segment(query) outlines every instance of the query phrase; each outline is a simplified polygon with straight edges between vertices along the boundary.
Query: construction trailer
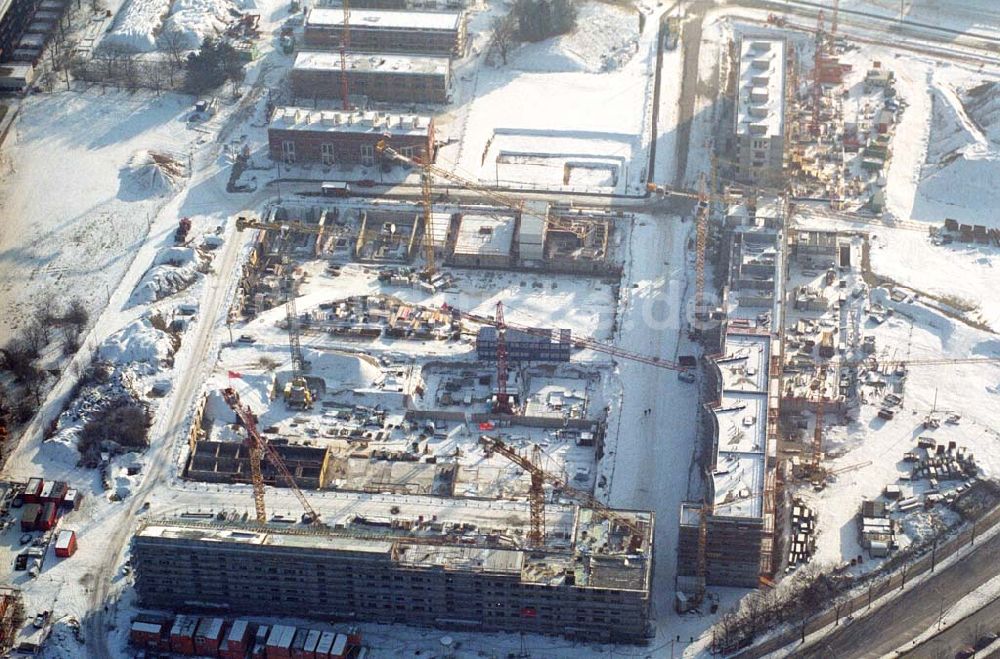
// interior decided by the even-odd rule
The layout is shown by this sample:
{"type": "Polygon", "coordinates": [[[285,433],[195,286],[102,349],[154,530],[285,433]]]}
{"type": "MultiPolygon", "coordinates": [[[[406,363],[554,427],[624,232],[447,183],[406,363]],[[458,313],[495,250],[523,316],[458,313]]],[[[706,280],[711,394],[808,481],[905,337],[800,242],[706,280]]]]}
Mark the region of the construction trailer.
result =
{"type": "MultiPolygon", "coordinates": [[[[641,537],[588,508],[577,508],[572,516],[571,540],[581,551],[568,553],[564,547],[531,549],[482,541],[471,543],[445,539],[445,535],[352,534],[351,530],[287,525],[248,526],[235,522],[198,524],[185,519],[161,520],[143,525],[132,540],[132,558],[137,577],[136,588],[144,607],[173,610],[203,606],[236,614],[366,620],[482,631],[543,633],[604,642],[643,643],[651,632],[651,589],[654,528],[652,512],[615,511],[643,529],[641,537]]],[[[278,650],[295,638],[283,632],[278,650]]]]}
{"type": "MultiPolygon", "coordinates": [[[[467,22],[464,12],[436,12],[398,11],[371,9],[353,9],[347,18],[350,48],[355,51],[377,53],[381,52],[414,53],[461,56],[465,50],[467,35],[467,22]]],[[[339,8],[316,7],[310,10],[306,16],[304,28],[304,43],[309,49],[336,50],[340,48],[344,30],[345,12],[339,8]]]]}
{"type": "Polygon", "coordinates": [[[346,68],[342,70],[340,54],[324,51],[304,51],[297,54],[289,77],[294,98],[304,101],[341,98],[343,86],[343,73],[347,75],[349,94],[353,97],[377,101],[408,104],[413,103],[447,103],[451,81],[451,66],[449,57],[383,53],[379,54],[361,53],[349,53],[345,55],[346,68]]]}
{"type": "Polygon", "coordinates": [[[434,119],[428,116],[393,114],[371,111],[348,111],[318,110],[299,107],[284,106],[275,108],[268,126],[269,155],[273,161],[288,164],[307,163],[326,165],[374,166],[382,162],[375,148],[380,141],[389,140],[398,151],[415,156],[434,153],[434,119]]]}

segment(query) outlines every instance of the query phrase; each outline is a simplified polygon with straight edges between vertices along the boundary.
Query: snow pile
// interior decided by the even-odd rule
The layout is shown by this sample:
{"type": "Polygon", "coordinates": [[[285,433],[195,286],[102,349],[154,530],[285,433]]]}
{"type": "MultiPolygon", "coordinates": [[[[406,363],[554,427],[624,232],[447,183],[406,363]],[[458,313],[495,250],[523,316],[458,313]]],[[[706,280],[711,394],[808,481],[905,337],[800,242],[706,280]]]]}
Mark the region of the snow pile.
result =
{"type": "Polygon", "coordinates": [[[555,37],[538,43],[527,44],[515,51],[510,59],[511,68],[527,71],[552,72],[585,72],[594,73],[615,71],[629,61],[636,52],[638,40],[638,16],[635,11],[598,2],[588,2],[578,6],[577,27],[572,33],[555,37]]]}
{"type": "Polygon", "coordinates": [[[980,84],[966,91],[962,97],[962,101],[969,116],[976,125],[988,138],[991,142],[1000,144],[1000,83],[993,81],[988,81],[980,84]]]}
{"type": "Polygon", "coordinates": [[[162,152],[141,150],[133,154],[126,165],[120,171],[120,197],[136,200],[165,195],[175,192],[180,186],[181,182],[186,176],[186,167],[174,156],[162,152]]]}
{"type": "Polygon", "coordinates": [[[173,295],[187,288],[199,277],[199,273],[206,265],[209,258],[199,250],[187,247],[168,247],[158,253],[153,265],[143,276],[131,295],[128,303],[129,307],[150,303],[173,295]]]}
{"type": "Polygon", "coordinates": [[[170,0],[131,0],[118,12],[114,25],[109,33],[102,39],[101,47],[105,49],[119,49],[131,52],[151,52],[156,50],[156,36],[170,8],[170,0]]]}
{"type": "Polygon", "coordinates": [[[99,359],[118,364],[135,363],[135,369],[143,374],[152,374],[159,370],[159,365],[170,358],[176,350],[176,339],[162,329],[155,327],[154,323],[163,327],[163,320],[153,320],[159,316],[145,316],[132,322],[122,330],[105,341],[99,349],[99,359]]]}
{"type": "Polygon", "coordinates": [[[232,13],[237,9],[231,0],[175,0],[169,16],[164,23],[163,31],[177,34],[185,49],[197,49],[207,36],[215,37],[224,32],[227,25],[232,19],[232,13]]]}
{"type": "MultiPolygon", "coordinates": [[[[929,145],[926,163],[922,171],[918,194],[921,199],[920,214],[942,222],[945,217],[954,217],[960,221],[996,227],[1000,225],[993,211],[994,204],[990,195],[984,195],[982,191],[991,189],[1000,176],[1000,153],[986,136],[1000,132],[1000,117],[996,116],[997,102],[990,98],[985,98],[975,106],[980,118],[986,123],[980,123],[967,114],[965,108],[951,87],[935,83],[932,101],[933,107],[929,145]]],[[[991,96],[988,90],[979,94],[984,97],[991,96]]]]}

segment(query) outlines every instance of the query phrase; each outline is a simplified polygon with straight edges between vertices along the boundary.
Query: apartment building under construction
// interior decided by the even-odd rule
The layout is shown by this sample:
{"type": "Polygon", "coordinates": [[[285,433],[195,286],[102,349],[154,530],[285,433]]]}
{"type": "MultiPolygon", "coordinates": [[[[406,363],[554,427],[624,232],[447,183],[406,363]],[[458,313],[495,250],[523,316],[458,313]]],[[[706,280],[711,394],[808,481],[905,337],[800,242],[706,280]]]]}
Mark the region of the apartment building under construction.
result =
{"type": "Polygon", "coordinates": [[[133,538],[132,555],[137,576],[136,587],[144,606],[173,610],[206,608],[250,615],[285,615],[332,620],[362,620],[481,631],[501,631],[552,634],[597,641],[643,642],[650,634],[653,525],[653,513],[616,511],[629,525],[613,523],[588,508],[571,510],[571,524],[559,547],[525,548],[494,530],[474,540],[465,524],[442,533],[441,524],[421,536],[394,527],[357,533],[351,524],[334,529],[288,525],[248,526],[238,522],[213,523],[180,518],[146,524],[133,538]],[[462,540],[453,532],[464,528],[462,540]]]}

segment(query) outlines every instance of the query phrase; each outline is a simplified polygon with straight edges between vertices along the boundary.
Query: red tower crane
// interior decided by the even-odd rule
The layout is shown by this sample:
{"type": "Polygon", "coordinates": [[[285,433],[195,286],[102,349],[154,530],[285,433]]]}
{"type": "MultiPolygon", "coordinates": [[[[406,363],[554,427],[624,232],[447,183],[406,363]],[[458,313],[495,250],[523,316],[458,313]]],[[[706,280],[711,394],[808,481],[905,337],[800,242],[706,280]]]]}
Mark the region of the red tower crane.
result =
{"type": "Polygon", "coordinates": [[[295,481],[294,477],[276,451],[259,433],[255,415],[249,407],[241,402],[238,393],[230,386],[222,391],[224,400],[236,414],[246,431],[250,462],[256,519],[259,524],[265,524],[267,520],[265,505],[265,486],[262,468],[262,461],[264,457],[277,469],[305,511],[304,520],[311,524],[319,523],[319,515],[312,507],[295,481]]]}
{"type": "Polygon", "coordinates": [[[496,398],[493,410],[496,413],[513,414],[513,407],[510,395],[507,391],[508,377],[508,357],[505,338],[506,330],[506,324],[504,319],[502,302],[497,301],[494,323],[497,335],[496,357],[497,365],[497,387],[496,398]]]}

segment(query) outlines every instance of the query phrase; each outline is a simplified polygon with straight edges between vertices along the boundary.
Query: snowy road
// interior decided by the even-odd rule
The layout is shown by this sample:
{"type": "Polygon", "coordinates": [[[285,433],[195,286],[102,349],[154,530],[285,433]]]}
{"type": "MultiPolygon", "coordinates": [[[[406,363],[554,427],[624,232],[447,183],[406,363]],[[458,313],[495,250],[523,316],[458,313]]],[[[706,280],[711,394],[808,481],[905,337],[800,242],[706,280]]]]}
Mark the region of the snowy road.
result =
{"type": "MultiPolygon", "coordinates": [[[[112,578],[132,533],[135,516],[154,489],[162,486],[176,462],[174,454],[183,444],[180,436],[187,428],[187,420],[211,366],[216,362],[212,353],[218,349],[219,328],[229,307],[227,299],[236,283],[236,271],[243,241],[247,234],[235,232],[235,222],[230,222],[224,247],[215,264],[216,273],[208,282],[199,308],[209,310],[198,324],[193,334],[187,336],[177,366],[179,377],[174,389],[174,397],[162,409],[169,411],[158,419],[151,434],[151,447],[147,462],[150,466],[141,485],[117,515],[110,515],[102,524],[108,531],[105,542],[105,558],[94,577],[94,587],[90,594],[90,610],[92,614],[85,622],[85,633],[94,656],[113,656],[108,646],[108,611],[105,607],[112,599],[112,578]]],[[[223,220],[234,214],[224,210],[233,206],[233,199],[225,194],[225,173],[209,167],[189,186],[188,191],[172,202],[163,212],[172,215],[178,213],[178,206],[187,209],[202,207],[209,208],[223,220]]],[[[214,160],[214,149],[209,149],[206,159],[209,164],[214,160]]]]}
{"type": "MultiPolygon", "coordinates": [[[[674,589],[675,557],[680,502],[687,498],[689,471],[694,444],[697,397],[696,385],[679,382],[676,372],[636,362],[619,361],[618,372],[623,391],[620,406],[610,424],[610,432],[617,430],[617,442],[612,448],[613,469],[609,502],[614,507],[653,510],[656,514],[656,562],[654,578],[654,607],[663,629],[663,617],[671,614],[670,599],[674,589]]],[[[683,300],[687,288],[685,260],[687,236],[693,225],[674,218],[640,218],[636,220],[632,232],[619,312],[621,321],[615,344],[625,349],[674,361],[684,345],[690,351],[682,329],[684,311],[683,300]]]]}

